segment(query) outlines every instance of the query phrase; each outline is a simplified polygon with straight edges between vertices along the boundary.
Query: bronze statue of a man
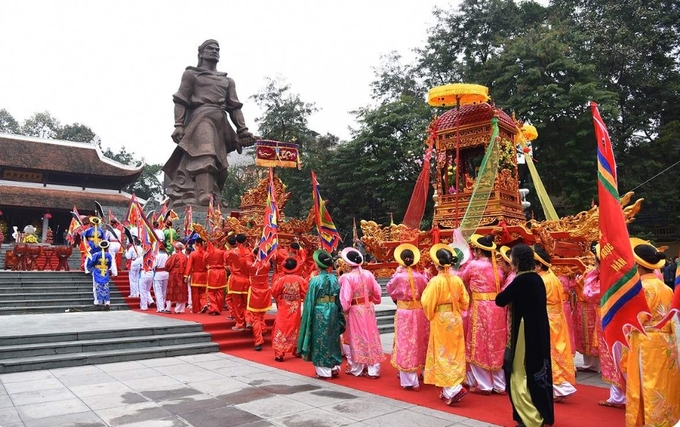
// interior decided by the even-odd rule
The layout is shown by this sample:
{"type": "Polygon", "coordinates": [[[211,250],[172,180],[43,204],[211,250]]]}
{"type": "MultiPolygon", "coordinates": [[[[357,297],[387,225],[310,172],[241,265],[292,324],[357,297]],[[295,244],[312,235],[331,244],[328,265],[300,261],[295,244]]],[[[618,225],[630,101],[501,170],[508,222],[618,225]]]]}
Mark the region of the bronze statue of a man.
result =
{"type": "Polygon", "coordinates": [[[220,50],[218,42],[211,39],[201,44],[198,49],[198,66],[188,66],[182,76],[179,90],[173,95],[175,123],[172,139],[178,144],[170,158],[163,167],[165,174],[165,193],[172,201],[173,207],[188,205],[207,206],[212,193],[217,204],[227,175],[227,153],[236,150],[240,153],[243,146],[251,146],[256,138],[248,131],[241,109],[243,104],[239,100],[236,93],[234,80],[225,73],[216,70],[220,50]],[[227,114],[236,128],[235,132],[227,118],[227,114]]]}

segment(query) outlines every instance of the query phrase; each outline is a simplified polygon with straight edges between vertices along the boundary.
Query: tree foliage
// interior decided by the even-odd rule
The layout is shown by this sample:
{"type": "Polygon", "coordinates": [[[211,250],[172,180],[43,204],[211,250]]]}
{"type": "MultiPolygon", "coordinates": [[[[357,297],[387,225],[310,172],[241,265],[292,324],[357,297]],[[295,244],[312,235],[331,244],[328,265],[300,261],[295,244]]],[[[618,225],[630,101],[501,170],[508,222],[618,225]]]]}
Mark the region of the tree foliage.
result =
{"type": "MultiPolygon", "coordinates": [[[[146,164],[142,173],[139,179],[123,190],[129,193],[133,193],[137,196],[143,199],[158,199],[162,197],[163,193],[163,186],[159,179],[163,165],[161,164],[146,164]]],[[[118,152],[113,152],[109,146],[103,151],[103,155],[122,164],[138,167],[144,165],[144,160],[135,158],[134,153],[128,151],[123,145],[118,152]]]]}
{"type": "Polygon", "coordinates": [[[20,132],[20,128],[19,124],[16,120],[5,108],[0,110],[0,132],[5,133],[13,134],[17,134],[20,132]]]}

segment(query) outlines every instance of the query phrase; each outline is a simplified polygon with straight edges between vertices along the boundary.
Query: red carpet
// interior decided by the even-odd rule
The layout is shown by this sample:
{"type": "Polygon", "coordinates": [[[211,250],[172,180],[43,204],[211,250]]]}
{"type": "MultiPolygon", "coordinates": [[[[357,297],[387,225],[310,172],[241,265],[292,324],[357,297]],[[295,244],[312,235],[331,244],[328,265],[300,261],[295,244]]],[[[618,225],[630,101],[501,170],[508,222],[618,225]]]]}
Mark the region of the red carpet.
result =
{"type": "MultiPolygon", "coordinates": [[[[421,385],[421,391],[406,391],[400,387],[396,371],[389,362],[389,354],[387,359],[382,363],[381,378],[377,380],[356,377],[342,373],[339,378],[329,380],[336,384],[382,396],[494,424],[508,426],[515,426],[508,397],[498,395],[482,396],[469,393],[453,407],[448,407],[438,399],[439,390],[429,385],[421,385]]],[[[624,410],[602,407],[596,403],[608,397],[608,389],[583,385],[577,385],[578,392],[564,403],[555,404],[555,427],[595,427],[624,425],[624,410]]],[[[267,344],[261,353],[245,348],[229,349],[224,352],[241,358],[303,375],[314,376],[313,365],[298,358],[287,357],[283,363],[274,361],[273,351],[267,344]]]]}
{"type": "MultiPolygon", "coordinates": [[[[482,396],[469,393],[453,407],[446,406],[438,398],[438,391],[434,386],[422,385],[420,391],[406,391],[400,387],[397,372],[389,362],[389,354],[382,365],[381,379],[375,380],[356,377],[342,373],[339,378],[329,380],[336,384],[378,395],[482,421],[505,426],[515,426],[508,397],[498,395],[482,396]]],[[[219,343],[222,352],[251,361],[302,375],[314,376],[313,364],[288,355],[283,363],[274,361],[273,351],[271,347],[271,327],[275,316],[267,315],[265,319],[268,326],[268,333],[265,337],[265,345],[262,352],[253,351],[253,338],[250,332],[235,332],[230,329],[236,323],[224,319],[229,313],[225,311],[219,316],[186,313],[179,315],[160,314],[151,309],[145,313],[201,323],[205,331],[211,333],[213,341],[219,343]]],[[[597,401],[608,398],[608,389],[578,384],[578,392],[564,403],[555,404],[555,427],[598,427],[616,425],[624,425],[624,410],[598,406],[597,401]]],[[[124,295],[128,293],[127,282],[117,279],[116,284],[124,295]]],[[[131,308],[136,307],[138,312],[138,299],[129,299],[131,308]]]]}

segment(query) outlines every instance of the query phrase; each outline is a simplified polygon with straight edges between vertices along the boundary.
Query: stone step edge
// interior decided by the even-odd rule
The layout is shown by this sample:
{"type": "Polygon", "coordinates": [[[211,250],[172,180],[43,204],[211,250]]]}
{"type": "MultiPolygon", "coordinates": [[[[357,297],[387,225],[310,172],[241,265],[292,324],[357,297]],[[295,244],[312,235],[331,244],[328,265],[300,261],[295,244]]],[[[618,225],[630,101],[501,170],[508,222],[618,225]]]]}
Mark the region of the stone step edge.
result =
{"type": "Polygon", "coordinates": [[[210,341],[211,337],[209,333],[200,331],[201,332],[192,332],[172,334],[164,334],[137,336],[133,336],[113,338],[95,339],[68,341],[59,341],[44,343],[37,343],[0,346],[0,353],[11,351],[22,351],[39,350],[53,348],[63,348],[83,346],[102,345],[119,343],[126,344],[151,340],[164,340],[190,338],[201,338],[210,341]]]}
{"type": "Polygon", "coordinates": [[[29,366],[44,363],[55,363],[69,361],[88,361],[88,363],[81,363],[66,366],[90,365],[109,362],[97,362],[94,360],[114,357],[129,360],[138,360],[140,355],[149,354],[154,354],[153,358],[161,357],[171,357],[175,355],[166,354],[175,351],[189,350],[190,351],[182,354],[197,354],[202,353],[201,349],[208,350],[203,352],[217,352],[219,345],[210,341],[204,343],[198,343],[152,347],[144,347],[129,349],[110,350],[99,352],[94,352],[74,353],[51,356],[41,356],[22,358],[0,360],[0,373],[17,372],[13,371],[3,372],[5,367],[29,366]],[[157,353],[166,353],[162,356],[157,353]]]}
{"type": "MultiPolygon", "coordinates": [[[[7,340],[18,340],[33,339],[51,343],[60,342],[51,339],[53,338],[70,337],[76,338],[68,341],[87,341],[92,340],[94,335],[100,335],[125,334],[121,337],[137,336],[135,334],[146,332],[146,336],[161,336],[170,334],[189,333],[206,333],[201,325],[197,323],[188,323],[186,324],[151,327],[130,328],[115,330],[96,330],[76,332],[59,332],[42,334],[38,334],[27,336],[23,335],[19,336],[14,335],[0,336],[0,342],[7,340]]],[[[110,338],[101,338],[105,340],[110,338]]]]}
{"type": "MultiPolygon", "coordinates": [[[[52,313],[62,312],[68,310],[73,312],[96,311],[97,309],[95,305],[91,303],[87,304],[77,304],[46,306],[20,307],[0,307],[0,313],[14,311],[24,311],[28,312],[40,310],[56,310],[51,312],[52,313]]],[[[129,310],[128,303],[110,303],[111,310],[129,310]]]]}

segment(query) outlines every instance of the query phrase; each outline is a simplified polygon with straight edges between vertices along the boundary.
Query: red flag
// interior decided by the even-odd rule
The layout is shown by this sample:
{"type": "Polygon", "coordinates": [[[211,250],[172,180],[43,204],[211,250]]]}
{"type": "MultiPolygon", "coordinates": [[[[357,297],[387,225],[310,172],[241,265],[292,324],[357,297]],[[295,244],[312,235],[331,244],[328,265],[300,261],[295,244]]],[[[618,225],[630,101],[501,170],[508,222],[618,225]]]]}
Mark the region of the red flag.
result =
{"type": "Polygon", "coordinates": [[[193,213],[192,206],[185,206],[183,229],[183,231],[185,236],[189,236],[191,232],[191,227],[193,220],[193,213]]]}
{"type": "Polygon", "coordinates": [[[429,138],[427,148],[423,160],[422,169],[415,185],[408,207],[403,220],[403,224],[413,229],[419,229],[425,211],[430,182],[430,160],[432,156],[435,135],[429,138]]]}
{"type": "Polygon", "coordinates": [[[601,259],[600,275],[601,285],[601,311],[602,325],[606,342],[612,352],[616,341],[628,346],[624,332],[630,326],[645,333],[643,326],[637,318],[640,313],[650,311],[646,301],[630,241],[619,196],[616,167],[612,144],[606,127],[599,113],[596,103],[591,102],[591,106],[597,142],[599,217],[601,259]]]}
{"type": "Polygon", "coordinates": [[[331,252],[337,247],[341,239],[339,234],[320,194],[318,188],[318,183],[315,172],[311,171],[312,180],[314,205],[315,221],[317,226],[317,230],[319,235],[322,249],[331,252]]]}

